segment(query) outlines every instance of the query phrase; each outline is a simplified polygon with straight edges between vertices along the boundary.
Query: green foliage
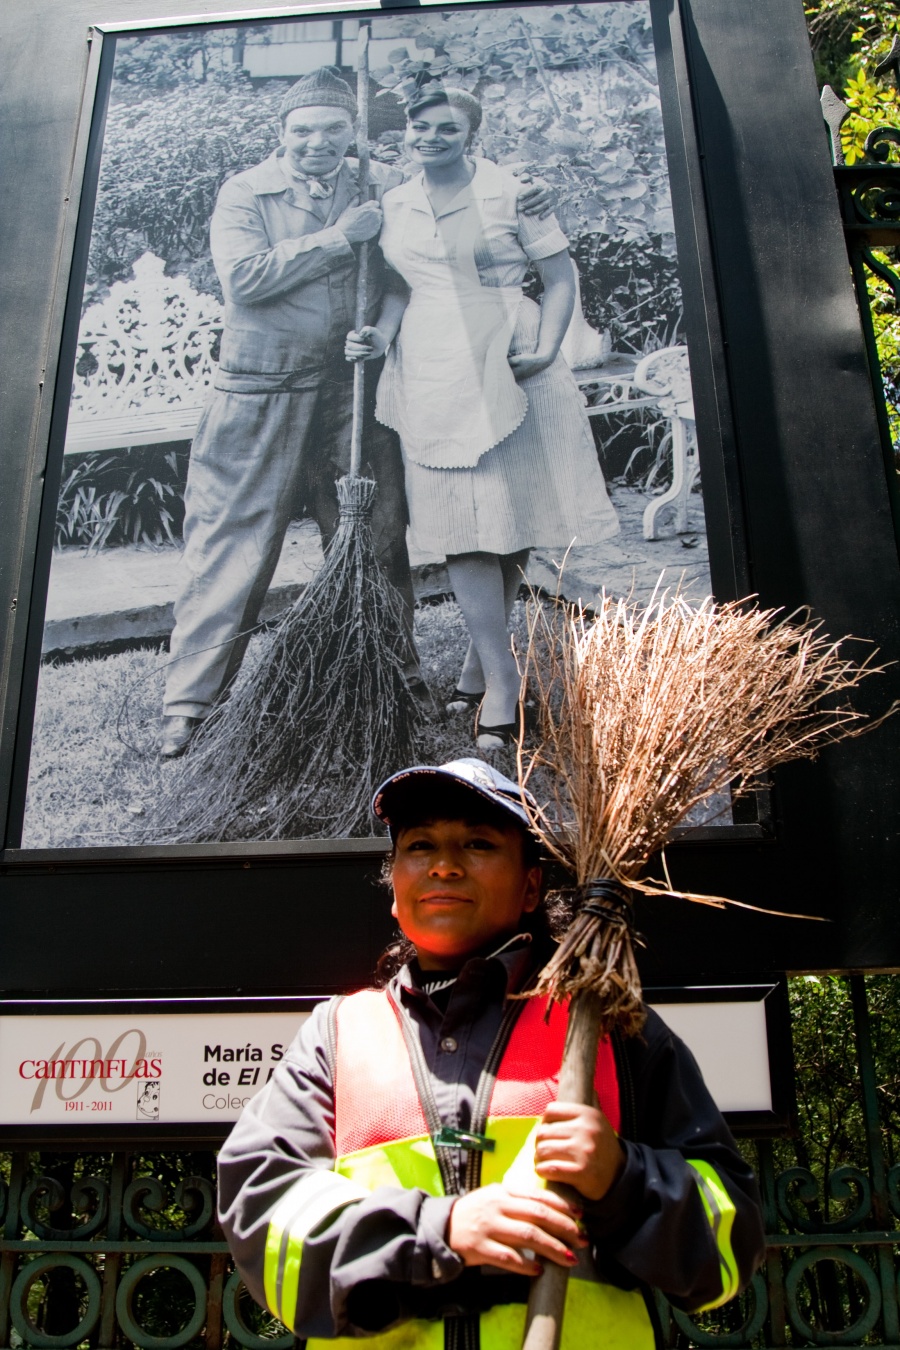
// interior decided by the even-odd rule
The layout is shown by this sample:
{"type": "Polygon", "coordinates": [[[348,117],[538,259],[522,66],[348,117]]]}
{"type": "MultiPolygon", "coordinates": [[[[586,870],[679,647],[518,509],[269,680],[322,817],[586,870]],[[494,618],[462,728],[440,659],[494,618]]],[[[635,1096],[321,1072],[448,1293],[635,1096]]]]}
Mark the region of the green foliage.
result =
{"type": "Polygon", "coordinates": [[[183,494],[186,477],[187,455],[173,450],[142,449],[137,456],[124,452],[81,460],[65,473],[58,498],[55,537],[56,546],[82,545],[90,554],[115,544],[141,544],[153,546],[176,542],[180,534],[184,511],[183,494]]]}
{"type": "Polygon", "coordinates": [[[255,90],[242,70],[209,61],[202,80],[192,73],[191,62],[176,62],[177,38],[170,36],[128,39],[117,54],[114,96],[109,109],[98,197],[92,234],[85,304],[95,300],[114,281],[128,279],[134,261],[148,251],[166,260],[169,273],[186,272],[196,289],[222,296],[209,254],[209,224],[219,187],[228,177],[263,160],[277,144],[277,111],[284,85],[275,81],[255,90]],[[135,67],[144,71],[145,80],[138,84],[135,67]]]}
{"type": "Polygon", "coordinates": [[[874,69],[889,51],[894,34],[900,34],[900,20],[893,0],[876,0],[866,5],[857,0],[807,0],[805,10],[819,85],[830,84],[853,112],[842,128],[842,141],[847,163],[851,164],[862,158],[865,138],[876,126],[900,126],[900,92],[893,81],[874,78],[874,69]]]}
{"type": "MultiPolygon", "coordinates": [[[[900,307],[894,294],[887,282],[880,277],[867,272],[867,285],[872,320],[881,368],[884,392],[893,443],[900,457],[900,307]]],[[[895,249],[893,259],[886,251],[873,250],[873,255],[879,262],[897,272],[899,260],[895,249]]]]}
{"type": "MultiPolygon", "coordinates": [[[[858,1058],[849,984],[845,976],[811,975],[792,979],[789,986],[795,1062],[799,1132],[796,1139],[780,1141],[775,1152],[780,1167],[799,1165],[813,1172],[822,1201],[820,1218],[827,1220],[840,1217],[847,1205],[830,1194],[825,1181],[834,1168],[850,1164],[867,1171],[867,1161],[862,1088],[857,1068],[858,1058]]],[[[900,979],[896,976],[870,976],[866,981],[883,1146],[888,1169],[900,1161],[900,979]]]]}
{"type": "MultiPolygon", "coordinates": [[[[900,128],[900,91],[892,74],[875,79],[875,69],[889,51],[894,35],[900,35],[900,20],[894,0],[872,0],[866,5],[858,0],[807,0],[805,10],[819,85],[830,84],[852,111],[842,128],[842,145],[848,165],[863,160],[865,139],[877,127],[900,128]]],[[[867,280],[870,306],[894,445],[900,450],[900,312],[890,289],[882,279],[870,275],[867,280]]],[[[876,252],[876,257],[896,271],[898,258],[876,252]]],[[[900,163],[900,145],[890,145],[890,162],[900,163]]]]}

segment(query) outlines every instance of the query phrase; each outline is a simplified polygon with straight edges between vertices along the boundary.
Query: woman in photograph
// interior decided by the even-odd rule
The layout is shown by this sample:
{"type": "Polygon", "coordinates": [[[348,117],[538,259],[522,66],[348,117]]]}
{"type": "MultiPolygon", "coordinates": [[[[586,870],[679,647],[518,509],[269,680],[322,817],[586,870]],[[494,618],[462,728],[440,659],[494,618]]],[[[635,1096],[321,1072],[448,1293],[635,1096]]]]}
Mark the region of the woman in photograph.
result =
{"type": "Polygon", "coordinates": [[[402,282],[388,293],[376,323],[348,335],[347,359],[387,358],[378,389],[377,418],[400,433],[413,544],[423,551],[445,554],[452,586],[468,628],[470,643],[449,709],[478,708],[477,745],[484,751],[510,744],[520,730],[519,676],[509,639],[508,621],[532,548],[595,544],[617,533],[618,523],[605,487],[581,394],[559,350],[575,304],[575,279],[566,239],[554,217],[526,216],[517,206],[521,186],[511,172],[469,152],[483,116],[479,101],[464,90],[430,86],[408,103],[405,147],[419,174],[384,195],[381,249],[402,282]],[[544,283],[541,306],[523,296],[522,283],[532,262],[544,283]]]}

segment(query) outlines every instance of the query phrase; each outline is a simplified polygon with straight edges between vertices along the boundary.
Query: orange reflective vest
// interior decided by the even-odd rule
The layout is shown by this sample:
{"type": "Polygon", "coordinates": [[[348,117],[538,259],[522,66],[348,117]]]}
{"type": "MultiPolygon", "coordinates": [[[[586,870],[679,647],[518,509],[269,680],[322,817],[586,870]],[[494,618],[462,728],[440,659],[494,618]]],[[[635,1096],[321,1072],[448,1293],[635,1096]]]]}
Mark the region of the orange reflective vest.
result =
{"type": "MultiPolygon", "coordinates": [[[[333,1173],[317,1174],[315,1195],[306,1196],[311,1220],[382,1185],[418,1187],[435,1196],[455,1191],[456,1145],[443,1146],[433,1120],[430,1127],[416,1078],[425,1066],[413,1067],[418,1043],[386,991],[363,991],[342,1001],[338,1008],[335,1085],[336,1157],[333,1173]]],[[[533,1171],[534,1135],[542,1112],[556,1097],[568,1016],[566,1008],[540,998],[513,1002],[503,1024],[508,1033],[493,1074],[488,1064],[479,1089],[484,1118],[473,1120],[472,1128],[487,1144],[468,1153],[466,1188],[498,1182],[535,1188],[543,1185],[533,1171]]],[[[595,1343],[607,1350],[654,1350],[654,1333],[643,1295],[637,1290],[626,1291],[600,1281],[589,1255],[583,1252],[570,1276],[561,1350],[586,1350],[595,1343]]],[[[302,1260],[302,1241],[286,1240],[276,1223],[267,1275],[268,1301],[290,1325],[302,1260]]],[[[479,1316],[481,1350],[520,1350],[525,1319],[525,1303],[496,1305],[479,1316]]],[[[440,1320],[410,1320],[364,1341],[373,1350],[444,1350],[444,1323],[440,1320]]],[[[598,1102],[616,1130],[621,1118],[615,1058],[609,1041],[600,1045],[595,1080],[598,1102]]],[[[357,1340],[308,1340],[308,1350],[358,1346],[357,1340]]]]}

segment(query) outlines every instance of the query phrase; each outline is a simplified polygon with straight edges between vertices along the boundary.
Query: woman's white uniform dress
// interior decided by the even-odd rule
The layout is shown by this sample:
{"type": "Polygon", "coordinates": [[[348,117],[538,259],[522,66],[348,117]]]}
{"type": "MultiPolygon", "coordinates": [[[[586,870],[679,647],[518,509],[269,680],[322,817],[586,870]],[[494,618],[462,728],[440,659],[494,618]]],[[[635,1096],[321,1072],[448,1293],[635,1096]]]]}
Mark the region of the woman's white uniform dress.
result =
{"type": "Polygon", "coordinates": [[[530,261],[545,259],[567,248],[568,242],[553,216],[543,220],[521,214],[516,204],[521,186],[512,174],[489,161],[476,158],[473,181],[435,216],[421,175],[383,195],[384,224],[379,242],[386,259],[412,291],[399,333],[389,349],[378,389],[376,417],[399,433],[403,450],[412,544],[423,551],[448,555],[478,552],[506,555],[534,546],[557,547],[598,543],[618,532],[618,522],[606,491],[581,393],[561,355],[543,372],[517,383],[506,357],[535,350],[540,319],[540,307],[522,295],[522,284],[530,261]]]}

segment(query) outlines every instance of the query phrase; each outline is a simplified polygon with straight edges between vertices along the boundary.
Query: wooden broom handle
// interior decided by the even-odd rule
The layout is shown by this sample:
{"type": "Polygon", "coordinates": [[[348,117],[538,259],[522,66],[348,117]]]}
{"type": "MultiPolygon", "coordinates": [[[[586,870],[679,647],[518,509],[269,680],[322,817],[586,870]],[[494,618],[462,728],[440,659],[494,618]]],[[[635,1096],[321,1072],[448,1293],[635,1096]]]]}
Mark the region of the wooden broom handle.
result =
{"type": "MultiPolygon", "coordinates": [[[[370,158],[368,139],[368,50],[369,28],[367,24],[360,23],[358,36],[357,83],[358,125],[356,136],[358,160],[358,201],[360,206],[369,199],[370,158]]],[[[350,476],[359,476],[362,454],[362,431],[365,382],[364,363],[361,359],[354,364],[350,468],[350,476]]],[[[369,247],[366,242],[360,245],[357,276],[355,318],[355,328],[358,332],[365,324],[367,305],[367,287],[369,247]]]]}
{"type": "MultiPolygon", "coordinates": [[[[596,994],[586,991],[574,996],[571,1003],[566,1040],[559,1080],[558,1100],[589,1105],[594,1103],[594,1085],[599,1039],[600,1001],[596,994]]],[[[523,1350],[559,1350],[569,1271],[548,1260],[542,1273],[533,1280],[527,1311],[523,1350]]],[[[570,1187],[549,1183],[548,1188],[568,1200],[580,1201],[580,1196],[570,1187]]]]}

